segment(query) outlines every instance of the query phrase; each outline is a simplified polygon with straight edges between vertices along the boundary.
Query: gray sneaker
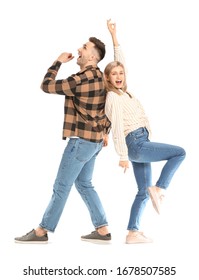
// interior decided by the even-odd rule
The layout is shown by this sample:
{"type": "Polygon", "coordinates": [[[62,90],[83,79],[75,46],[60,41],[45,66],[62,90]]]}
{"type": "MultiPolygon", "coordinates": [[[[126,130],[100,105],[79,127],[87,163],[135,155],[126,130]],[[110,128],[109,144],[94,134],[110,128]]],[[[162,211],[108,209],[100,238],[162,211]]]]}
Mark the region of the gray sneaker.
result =
{"type": "Polygon", "coordinates": [[[91,233],[87,235],[81,236],[81,240],[86,241],[88,241],[94,243],[100,243],[107,244],[105,243],[109,244],[111,240],[111,234],[109,233],[105,235],[102,235],[97,232],[98,231],[95,231],[91,232],[91,233]]]}
{"type": "Polygon", "coordinates": [[[47,232],[44,236],[40,236],[42,237],[36,235],[34,228],[33,230],[28,233],[25,235],[20,237],[16,237],[15,240],[16,243],[28,243],[26,244],[35,243],[47,243],[48,241],[48,237],[47,232]]]}

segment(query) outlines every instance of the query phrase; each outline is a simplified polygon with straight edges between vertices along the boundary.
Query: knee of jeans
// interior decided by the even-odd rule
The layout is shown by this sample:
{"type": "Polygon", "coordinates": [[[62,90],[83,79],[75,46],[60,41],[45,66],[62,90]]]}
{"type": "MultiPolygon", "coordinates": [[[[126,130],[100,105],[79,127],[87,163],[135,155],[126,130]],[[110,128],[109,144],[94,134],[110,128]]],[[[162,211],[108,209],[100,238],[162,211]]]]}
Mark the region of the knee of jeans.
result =
{"type": "Polygon", "coordinates": [[[186,155],[186,151],[182,148],[180,148],[179,152],[178,150],[178,155],[177,155],[179,159],[181,162],[185,159],[186,155]]]}
{"type": "Polygon", "coordinates": [[[186,152],[182,147],[182,155],[184,159],[186,156],[186,152]]]}
{"type": "Polygon", "coordinates": [[[148,200],[149,198],[148,188],[143,188],[139,190],[137,195],[143,198],[144,199],[148,200]]]}
{"type": "Polygon", "coordinates": [[[80,191],[81,187],[81,182],[80,184],[79,180],[76,180],[75,182],[75,186],[78,191],[80,191]]]}
{"type": "Polygon", "coordinates": [[[146,201],[149,200],[149,195],[148,191],[147,191],[144,196],[146,201]]]}
{"type": "Polygon", "coordinates": [[[87,190],[89,188],[93,188],[92,183],[89,181],[82,181],[77,179],[75,182],[75,186],[78,191],[81,192],[83,190],[87,190]]]}

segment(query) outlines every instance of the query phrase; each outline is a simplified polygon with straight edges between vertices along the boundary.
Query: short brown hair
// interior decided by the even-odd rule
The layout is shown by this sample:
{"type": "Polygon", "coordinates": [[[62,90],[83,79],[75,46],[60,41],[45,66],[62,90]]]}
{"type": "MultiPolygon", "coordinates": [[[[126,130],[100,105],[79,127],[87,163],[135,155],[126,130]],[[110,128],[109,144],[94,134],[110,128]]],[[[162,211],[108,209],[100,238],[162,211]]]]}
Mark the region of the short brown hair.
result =
{"type": "Polygon", "coordinates": [[[96,49],[99,55],[100,59],[99,61],[101,61],[104,57],[106,52],[105,48],[105,44],[100,40],[95,37],[90,37],[89,40],[91,42],[95,45],[95,49],[96,49]]]}

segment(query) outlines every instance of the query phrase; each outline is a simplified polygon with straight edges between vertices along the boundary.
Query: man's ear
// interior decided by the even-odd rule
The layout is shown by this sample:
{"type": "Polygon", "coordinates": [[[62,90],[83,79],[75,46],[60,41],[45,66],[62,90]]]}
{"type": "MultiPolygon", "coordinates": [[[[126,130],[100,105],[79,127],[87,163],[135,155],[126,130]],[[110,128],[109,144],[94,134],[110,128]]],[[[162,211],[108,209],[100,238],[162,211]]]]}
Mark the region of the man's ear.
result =
{"type": "Polygon", "coordinates": [[[93,55],[92,54],[89,58],[89,62],[90,61],[96,60],[96,57],[93,55]]]}

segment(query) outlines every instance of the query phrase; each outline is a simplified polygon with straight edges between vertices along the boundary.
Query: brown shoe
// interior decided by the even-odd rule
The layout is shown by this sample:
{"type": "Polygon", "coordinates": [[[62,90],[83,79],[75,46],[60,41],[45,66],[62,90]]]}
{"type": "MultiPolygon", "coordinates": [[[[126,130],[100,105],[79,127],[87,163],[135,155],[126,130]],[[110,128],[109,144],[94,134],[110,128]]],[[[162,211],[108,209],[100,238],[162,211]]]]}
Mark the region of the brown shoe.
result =
{"type": "Polygon", "coordinates": [[[102,235],[97,232],[98,231],[95,231],[91,232],[91,233],[87,235],[81,236],[81,240],[84,241],[88,241],[94,243],[100,243],[107,244],[111,242],[111,233],[105,234],[107,235],[102,235]]]}
{"type": "Polygon", "coordinates": [[[35,231],[34,229],[32,230],[26,234],[20,237],[16,237],[15,240],[16,243],[27,243],[25,244],[34,243],[32,244],[37,243],[48,243],[48,237],[47,233],[43,236],[37,236],[35,231]]]}
{"type": "Polygon", "coordinates": [[[128,235],[126,237],[126,244],[130,244],[145,243],[151,243],[154,241],[151,238],[147,237],[142,233],[144,232],[136,231],[129,231],[128,235]]]}

